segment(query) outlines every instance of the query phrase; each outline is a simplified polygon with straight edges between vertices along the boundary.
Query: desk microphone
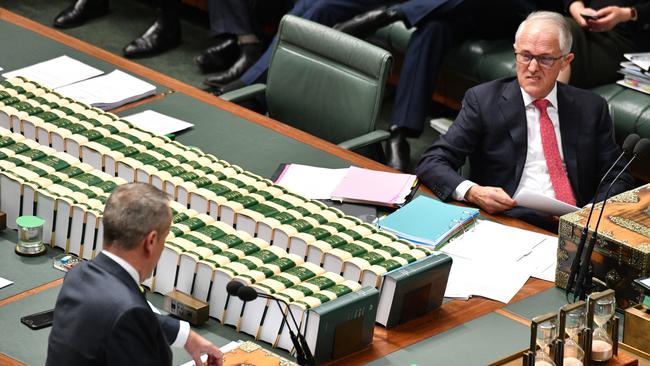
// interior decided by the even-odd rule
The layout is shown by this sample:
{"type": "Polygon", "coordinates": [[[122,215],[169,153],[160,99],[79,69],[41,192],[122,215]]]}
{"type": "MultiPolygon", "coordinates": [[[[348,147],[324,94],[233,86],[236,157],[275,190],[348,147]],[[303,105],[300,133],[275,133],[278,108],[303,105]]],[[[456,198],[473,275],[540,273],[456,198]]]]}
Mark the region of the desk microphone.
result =
{"type": "Polygon", "coordinates": [[[576,283],[576,289],[574,293],[574,301],[577,297],[581,300],[585,300],[587,288],[591,280],[591,275],[586,275],[590,272],[591,257],[597,238],[598,229],[608,199],[612,188],[621,175],[637,157],[646,158],[650,153],[650,140],[645,138],[637,143],[634,149],[632,157],[610,184],[604,198],[603,202],[594,231],[587,246],[582,254],[580,261],[580,267],[578,277],[576,283]]]}
{"type": "MultiPolygon", "coordinates": [[[[237,296],[244,302],[253,301],[258,297],[275,300],[278,307],[282,310],[280,303],[282,303],[286,306],[296,330],[297,334],[292,331],[287,320],[287,315],[282,311],[282,318],[285,325],[289,331],[290,337],[296,351],[297,364],[311,366],[315,365],[315,361],[304,336],[301,332],[297,322],[287,302],[272,296],[262,293],[257,292],[253,287],[245,286],[240,283],[241,286],[237,286],[238,290],[237,296]]],[[[236,281],[231,281],[228,285],[229,287],[232,282],[236,281]]]]}
{"type": "Polygon", "coordinates": [[[596,189],[593,199],[592,199],[590,211],[584,228],[581,233],[581,235],[571,267],[565,292],[568,300],[568,293],[572,290],[576,276],[580,267],[581,258],[588,234],[589,225],[595,205],[597,194],[600,190],[600,188],[606,178],[612,170],[625,155],[629,155],[634,149],[635,145],[639,142],[640,138],[638,134],[629,134],[623,142],[622,149],[623,151],[602,177],[596,189]]]}

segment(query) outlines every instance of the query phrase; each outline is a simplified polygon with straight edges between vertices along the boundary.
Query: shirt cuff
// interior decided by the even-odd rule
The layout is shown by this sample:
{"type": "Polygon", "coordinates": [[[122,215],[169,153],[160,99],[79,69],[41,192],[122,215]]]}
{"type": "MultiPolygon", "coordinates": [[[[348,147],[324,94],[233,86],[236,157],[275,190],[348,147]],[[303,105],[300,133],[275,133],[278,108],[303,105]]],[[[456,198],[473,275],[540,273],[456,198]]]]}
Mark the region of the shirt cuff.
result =
{"type": "Polygon", "coordinates": [[[179,330],[177,336],[175,340],[171,345],[173,347],[181,348],[185,346],[186,343],[189,336],[190,330],[190,326],[188,322],[184,321],[178,321],[180,322],[179,326],[179,330]]]}
{"type": "Polygon", "coordinates": [[[464,180],[466,181],[461,182],[455,189],[452,195],[453,198],[458,201],[465,201],[465,196],[467,192],[471,187],[476,185],[477,184],[469,180],[464,180]]]}

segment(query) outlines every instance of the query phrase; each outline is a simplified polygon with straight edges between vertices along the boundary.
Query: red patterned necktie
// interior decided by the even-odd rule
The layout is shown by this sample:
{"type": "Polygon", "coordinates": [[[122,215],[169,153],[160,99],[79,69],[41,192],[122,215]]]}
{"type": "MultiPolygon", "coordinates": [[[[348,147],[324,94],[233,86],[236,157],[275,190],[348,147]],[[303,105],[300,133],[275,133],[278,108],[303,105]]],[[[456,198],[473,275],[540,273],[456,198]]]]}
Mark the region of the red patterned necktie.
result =
{"type": "Polygon", "coordinates": [[[547,112],[547,108],[551,102],[545,99],[533,100],[533,104],[540,112],[540,129],[543,151],[554,192],[557,199],[571,205],[576,205],[575,198],[567,175],[564,169],[560,155],[554,128],[553,124],[547,112]]]}

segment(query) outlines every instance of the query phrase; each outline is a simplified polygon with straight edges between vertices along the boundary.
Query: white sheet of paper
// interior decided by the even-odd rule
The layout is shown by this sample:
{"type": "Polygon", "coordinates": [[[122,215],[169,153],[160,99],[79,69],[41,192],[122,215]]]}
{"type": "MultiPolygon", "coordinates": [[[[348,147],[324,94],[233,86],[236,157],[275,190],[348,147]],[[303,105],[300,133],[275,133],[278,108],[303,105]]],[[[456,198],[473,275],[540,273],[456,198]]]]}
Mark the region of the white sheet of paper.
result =
{"type": "Polygon", "coordinates": [[[147,96],[155,94],[156,88],[154,85],[132,76],[119,70],[116,70],[108,74],[56,89],[56,91],[65,96],[70,97],[106,110],[116,108],[120,106],[143,98],[147,96]]]}
{"type": "Polygon", "coordinates": [[[160,113],[152,110],[145,110],[145,111],[124,117],[122,118],[132,123],[136,126],[144,130],[163,135],[174,133],[193,127],[194,125],[185,121],[169,116],[160,113]]]}
{"type": "Polygon", "coordinates": [[[520,206],[538,210],[549,214],[558,216],[579,210],[579,208],[575,206],[567,204],[558,200],[527,189],[521,189],[513,198],[517,203],[520,206]]]}
{"type": "Polygon", "coordinates": [[[103,74],[102,71],[70,57],[64,55],[56,58],[2,74],[3,77],[10,78],[17,76],[22,76],[35,81],[45,86],[55,89],[103,74]]]}
{"type": "Polygon", "coordinates": [[[334,190],[342,180],[348,170],[347,168],[339,169],[334,169],[317,167],[298,164],[290,164],[278,179],[276,183],[298,194],[310,199],[330,199],[334,190]]]}
{"type": "MultiPolygon", "coordinates": [[[[239,346],[243,342],[241,341],[231,341],[231,342],[223,346],[219,347],[219,350],[223,353],[229,352],[239,346]]],[[[196,366],[195,362],[192,360],[187,362],[180,365],[181,366],[196,366]]],[[[205,354],[201,355],[201,360],[203,363],[207,362],[207,356],[208,355],[205,354]]]]}
{"type": "Polygon", "coordinates": [[[467,298],[476,295],[507,303],[514,297],[532,274],[547,279],[554,274],[556,259],[557,238],[550,236],[507,226],[486,220],[479,220],[475,227],[468,231],[445,246],[440,250],[452,257],[453,262],[445,294],[446,297],[467,298]]]}
{"type": "Polygon", "coordinates": [[[442,252],[472,260],[485,260],[506,261],[515,262],[531,252],[533,248],[545,239],[545,235],[500,224],[495,222],[484,220],[479,220],[475,226],[461,236],[444,246],[441,250],[442,252]]]}
{"type": "Polygon", "coordinates": [[[10,285],[14,283],[14,282],[1,277],[0,278],[0,288],[3,288],[10,285]]]}
{"type": "Polygon", "coordinates": [[[625,59],[626,58],[635,64],[647,71],[650,70],[650,52],[645,52],[643,53],[628,53],[624,54],[625,59]]]}
{"type": "Polygon", "coordinates": [[[557,258],[558,238],[551,236],[546,236],[545,240],[533,248],[532,252],[520,260],[519,262],[523,264],[529,268],[533,269],[531,276],[534,277],[551,282],[555,282],[555,271],[557,263],[557,258]]]}

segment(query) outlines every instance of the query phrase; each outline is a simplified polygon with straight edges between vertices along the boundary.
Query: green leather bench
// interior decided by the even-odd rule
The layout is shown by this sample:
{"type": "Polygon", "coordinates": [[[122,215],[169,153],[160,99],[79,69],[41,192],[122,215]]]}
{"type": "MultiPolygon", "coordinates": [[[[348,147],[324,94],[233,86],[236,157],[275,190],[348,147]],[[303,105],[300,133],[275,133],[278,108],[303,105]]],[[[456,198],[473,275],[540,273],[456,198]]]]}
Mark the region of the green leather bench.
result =
{"type": "MultiPolygon", "coordinates": [[[[515,75],[515,66],[511,39],[484,40],[478,39],[468,39],[451,50],[445,58],[443,70],[433,99],[458,110],[464,93],[468,88],[483,82],[503,77],[515,75]]],[[[592,90],[605,98],[608,102],[615,129],[615,134],[619,144],[629,133],[636,133],[643,137],[650,138],[650,95],[626,88],[614,83],[597,87],[592,90]]],[[[397,22],[381,29],[369,40],[397,54],[403,54],[407,47],[413,29],[407,29],[402,22],[397,22]]],[[[634,174],[643,181],[650,181],[650,168],[637,164],[632,166],[634,174]]]]}

